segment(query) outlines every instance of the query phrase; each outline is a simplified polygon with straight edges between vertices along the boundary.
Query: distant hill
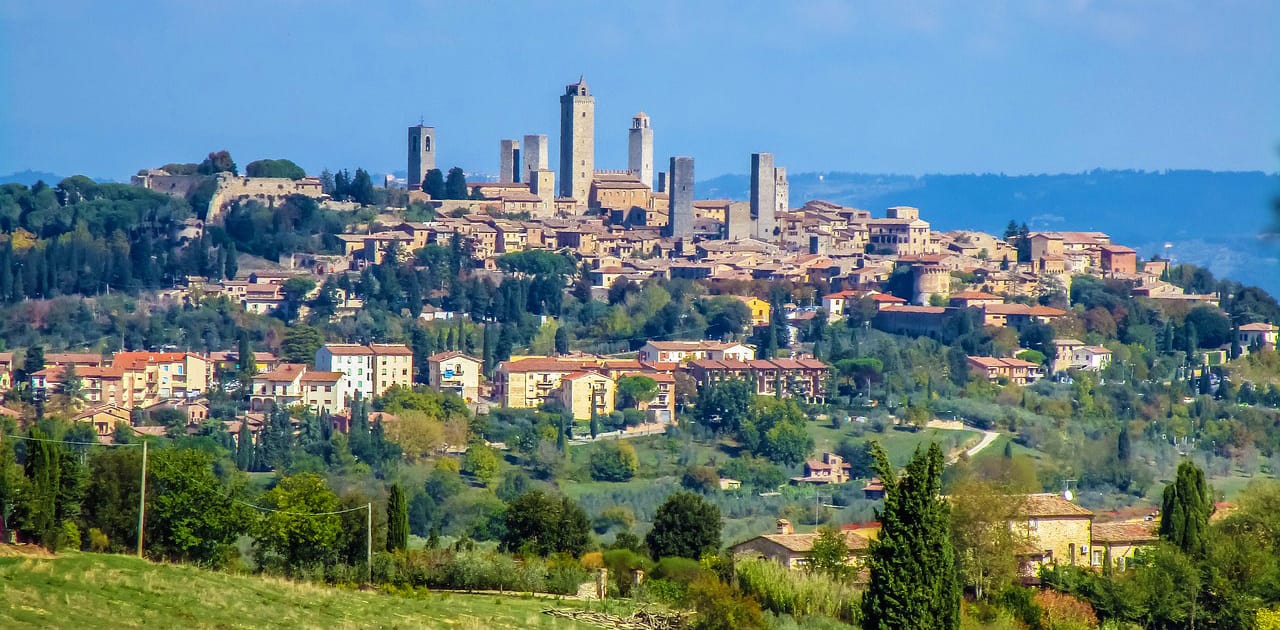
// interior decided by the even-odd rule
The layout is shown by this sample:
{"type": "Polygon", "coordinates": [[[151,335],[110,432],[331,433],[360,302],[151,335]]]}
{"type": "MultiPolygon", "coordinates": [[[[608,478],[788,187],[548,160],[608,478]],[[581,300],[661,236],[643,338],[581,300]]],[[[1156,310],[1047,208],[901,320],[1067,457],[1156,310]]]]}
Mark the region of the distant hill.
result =
{"type": "MultiPolygon", "coordinates": [[[[918,206],[924,218],[941,230],[972,228],[1000,235],[1010,219],[1027,222],[1033,230],[1097,230],[1109,233],[1116,241],[1136,248],[1145,256],[1160,254],[1207,267],[1217,275],[1264,287],[1275,294],[1280,292],[1280,243],[1263,238],[1274,227],[1273,199],[1280,197],[1280,176],[1258,172],[1220,172],[1189,170],[1151,172],[1142,171],[1096,170],[1084,173],[1048,175],[932,175],[918,176],[836,173],[802,173],[789,175],[791,202],[795,207],[810,199],[822,199],[867,209],[881,216],[885,207],[896,205],[918,206]]],[[[749,176],[728,175],[697,183],[697,195],[702,198],[748,199],[749,176]]]]}
{"type": "Polygon", "coordinates": [[[29,186],[33,185],[38,181],[43,181],[51,186],[56,184],[66,177],[52,173],[40,171],[34,171],[29,169],[23,171],[11,173],[6,175],[0,175],[0,184],[11,183],[17,183],[29,186]]]}

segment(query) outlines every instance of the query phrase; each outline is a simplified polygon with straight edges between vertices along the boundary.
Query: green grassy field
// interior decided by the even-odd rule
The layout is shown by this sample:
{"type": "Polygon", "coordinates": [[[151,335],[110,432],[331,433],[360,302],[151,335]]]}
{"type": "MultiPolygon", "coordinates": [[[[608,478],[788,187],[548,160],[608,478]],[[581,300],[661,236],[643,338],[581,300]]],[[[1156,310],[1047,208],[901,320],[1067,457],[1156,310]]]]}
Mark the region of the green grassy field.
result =
{"type": "Polygon", "coordinates": [[[541,614],[545,608],[574,606],[569,602],[531,598],[435,593],[412,596],[397,596],[368,591],[347,590],[270,578],[234,575],[187,566],[152,563],[125,556],[66,552],[55,557],[0,547],[0,628],[213,628],[434,628],[500,630],[527,628],[578,630],[591,627],[541,614]]]}

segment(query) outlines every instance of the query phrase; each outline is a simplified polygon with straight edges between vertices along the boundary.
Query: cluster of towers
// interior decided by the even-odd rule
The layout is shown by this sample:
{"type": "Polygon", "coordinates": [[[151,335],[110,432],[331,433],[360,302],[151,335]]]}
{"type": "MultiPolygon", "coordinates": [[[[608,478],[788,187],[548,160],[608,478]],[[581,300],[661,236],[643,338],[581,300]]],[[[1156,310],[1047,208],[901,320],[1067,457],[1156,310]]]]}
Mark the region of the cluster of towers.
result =
{"type": "MultiPolygon", "coordinates": [[[[694,223],[694,159],[687,156],[671,157],[667,171],[657,173],[657,186],[654,181],[653,130],[648,116],[642,111],[633,117],[628,137],[627,174],[656,192],[668,194],[668,235],[679,238],[692,238],[694,223]]],[[[594,146],[595,99],[583,77],[578,82],[568,85],[560,99],[559,197],[571,199],[586,207],[596,175],[594,146]]],[[[772,154],[766,153],[752,154],[750,217],[741,212],[726,217],[728,238],[755,238],[771,242],[777,234],[775,214],[788,209],[788,190],[785,169],[774,166],[772,154]]],[[[555,172],[549,169],[548,135],[523,135],[523,141],[516,139],[500,140],[499,183],[527,183],[534,194],[546,197],[555,185],[555,172]]],[[[420,187],[427,171],[435,168],[435,129],[420,124],[409,128],[408,184],[411,189],[420,187]]]]}

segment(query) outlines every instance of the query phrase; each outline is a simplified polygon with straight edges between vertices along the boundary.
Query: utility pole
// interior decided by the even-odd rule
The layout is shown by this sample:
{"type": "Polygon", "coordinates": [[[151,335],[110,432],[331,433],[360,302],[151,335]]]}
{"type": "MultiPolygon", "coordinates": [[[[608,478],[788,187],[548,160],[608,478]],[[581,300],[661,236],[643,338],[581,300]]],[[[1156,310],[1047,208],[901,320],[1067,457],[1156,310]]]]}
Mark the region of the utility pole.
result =
{"type": "Polygon", "coordinates": [[[147,442],[143,440],[142,471],[141,469],[140,491],[139,514],[137,540],[137,554],[139,558],[143,558],[144,542],[145,509],[146,491],[147,452],[147,442]]]}
{"type": "Polygon", "coordinates": [[[372,555],[372,502],[367,503],[367,540],[366,553],[367,579],[368,583],[372,585],[372,565],[371,561],[372,555]]]}

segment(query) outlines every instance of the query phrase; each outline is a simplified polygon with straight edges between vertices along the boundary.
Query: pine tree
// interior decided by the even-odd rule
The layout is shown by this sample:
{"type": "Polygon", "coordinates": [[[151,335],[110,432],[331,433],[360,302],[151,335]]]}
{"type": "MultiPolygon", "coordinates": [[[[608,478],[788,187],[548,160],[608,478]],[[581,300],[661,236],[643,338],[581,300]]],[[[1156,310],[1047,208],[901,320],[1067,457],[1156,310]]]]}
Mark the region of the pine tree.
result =
{"type": "Polygon", "coordinates": [[[871,545],[869,558],[870,584],[862,600],[863,628],[878,630],[940,629],[953,630],[959,627],[959,609],[961,590],[950,534],[950,515],[948,506],[941,496],[942,450],[934,442],[926,453],[917,451],[901,476],[897,475],[883,450],[876,443],[872,447],[878,470],[886,489],[883,512],[877,509],[877,516],[882,524],[881,534],[871,545]]]}
{"type": "Polygon", "coordinates": [[[393,484],[390,491],[387,507],[387,515],[388,529],[386,545],[387,551],[392,552],[407,549],[409,531],[408,514],[408,504],[403,489],[400,484],[393,484]]]}
{"type": "Polygon", "coordinates": [[[1208,529],[1209,518],[1214,510],[1211,491],[1202,470],[1189,460],[1184,460],[1178,467],[1175,480],[1164,488],[1159,531],[1160,536],[1177,546],[1184,552],[1198,557],[1204,553],[1208,529]]]}

